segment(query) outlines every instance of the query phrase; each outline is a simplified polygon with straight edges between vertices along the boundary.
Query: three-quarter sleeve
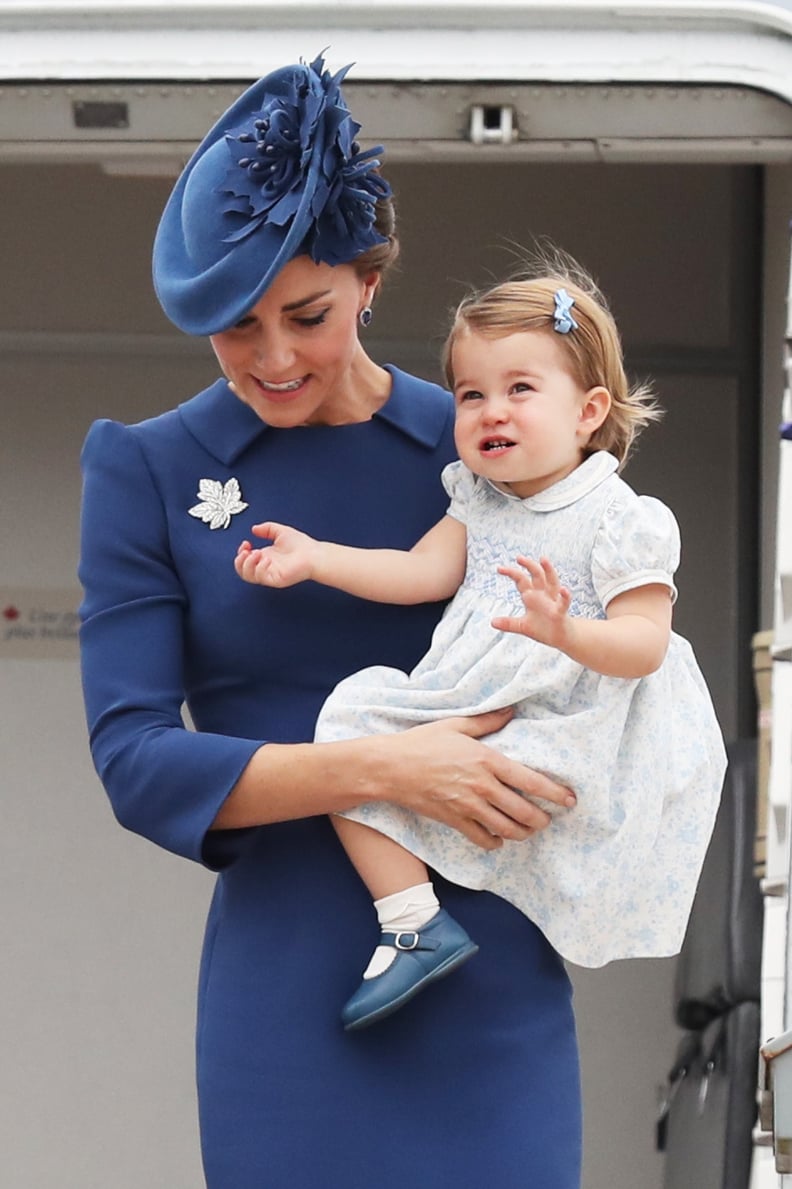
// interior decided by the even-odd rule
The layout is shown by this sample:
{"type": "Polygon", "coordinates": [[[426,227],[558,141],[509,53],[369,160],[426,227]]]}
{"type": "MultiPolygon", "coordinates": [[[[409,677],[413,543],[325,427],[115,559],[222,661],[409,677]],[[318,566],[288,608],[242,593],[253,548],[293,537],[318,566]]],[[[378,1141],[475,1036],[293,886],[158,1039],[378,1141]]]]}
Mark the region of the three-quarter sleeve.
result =
{"type": "Polygon", "coordinates": [[[81,457],[84,477],[79,576],[84,589],[81,634],[82,678],[93,760],[120,824],[171,851],[216,868],[229,864],[243,846],[247,831],[208,831],[222,804],[261,742],[187,730],[180,713],[184,698],[183,655],[184,616],[187,598],[171,556],[165,507],[134,432],[119,423],[101,420],[90,429],[81,457]]]}
{"type": "Polygon", "coordinates": [[[592,555],[592,575],[595,589],[603,607],[619,595],[645,585],[660,584],[668,587],[674,600],[677,593],[673,578],[680,561],[680,538],[677,523],[671,511],[658,499],[629,492],[615,498],[607,508],[597,534],[592,555]]]}

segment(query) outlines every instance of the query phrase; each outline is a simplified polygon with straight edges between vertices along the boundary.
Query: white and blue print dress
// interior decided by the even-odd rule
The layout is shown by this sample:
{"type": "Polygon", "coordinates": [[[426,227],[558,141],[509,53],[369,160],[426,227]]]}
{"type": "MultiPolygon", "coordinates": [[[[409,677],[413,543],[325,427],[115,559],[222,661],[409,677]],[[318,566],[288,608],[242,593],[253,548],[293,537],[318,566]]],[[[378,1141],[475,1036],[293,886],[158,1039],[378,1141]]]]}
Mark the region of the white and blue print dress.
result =
{"type": "Polygon", "coordinates": [[[629,679],[602,676],[543,643],[491,628],[492,617],[521,614],[522,605],[514,583],[496,570],[520,554],[549,557],[572,596],[570,614],[602,620],[610,599],[646,584],[665,584],[675,596],[673,576],[679,561],[679,534],[673,514],[657,499],[637,495],[616,473],[617,460],[598,451],[567,477],[540,494],[524,499],[508,494],[454,462],[442,472],[451,501],[447,513],[467,526],[466,578],[435,631],[429,651],[410,674],[380,666],[366,668],[341,682],[326,701],[315,734],[320,742],[391,732],[452,715],[468,715],[514,705],[515,719],[487,741],[513,759],[547,773],[576,791],[578,805],[569,811],[551,807],[552,825],[523,842],[508,842],[495,852],[485,852],[453,829],[390,804],[366,804],[344,815],[389,835],[453,883],[503,896],[537,924],[563,958],[592,968],[620,958],[671,955],[679,950],[717,808],[725,769],[725,749],[706,686],[688,642],[673,632],[663,665],[648,677],[629,679]]]}

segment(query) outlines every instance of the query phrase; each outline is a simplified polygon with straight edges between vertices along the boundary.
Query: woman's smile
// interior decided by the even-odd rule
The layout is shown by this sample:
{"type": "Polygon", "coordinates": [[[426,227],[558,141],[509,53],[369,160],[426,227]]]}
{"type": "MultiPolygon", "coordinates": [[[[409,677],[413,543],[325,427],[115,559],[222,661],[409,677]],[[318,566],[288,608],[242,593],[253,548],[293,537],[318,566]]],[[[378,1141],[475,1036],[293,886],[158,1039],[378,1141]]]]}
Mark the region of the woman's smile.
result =
{"type": "Polygon", "coordinates": [[[254,377],[262,388],[270,392],[281,393],[287,393],[295,391],[306,381],[307,377],[301,377],[294,380],[277,383],[254,377]]]}
{"type": "Polygon", "coordinates": [[[378,278],[376,272],[361,278],[351,265],[316,264],[306,255],[289,260],[251,311],[232,328],[210,336],[214,351],[237,396],[267,423],[281,428],[312,423],[337,424],[367,420],[389,395],[390,378],[364,354],[358,338],[358,314],[372,301],[378,278]]]}
{"type": "Polygon", "coordinates": [[[287,403],[302,394],[311,377],[307,375],[290,381],[279,383],[264,380],[254,375],[252,378],[269,400],[275,403],[287,403]]]}

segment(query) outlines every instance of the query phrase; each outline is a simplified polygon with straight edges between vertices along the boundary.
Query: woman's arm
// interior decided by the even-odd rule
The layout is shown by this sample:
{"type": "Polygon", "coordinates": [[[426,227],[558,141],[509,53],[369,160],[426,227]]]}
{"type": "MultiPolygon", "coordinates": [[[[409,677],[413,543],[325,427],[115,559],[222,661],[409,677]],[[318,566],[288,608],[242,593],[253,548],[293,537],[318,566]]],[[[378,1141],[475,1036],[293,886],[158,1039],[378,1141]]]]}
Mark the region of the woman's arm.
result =
{"type": "Polygon", "coordinates": [[[615,597],[608,603],[605,620],[593,620],[568,616],[570,596],[548,559],[535,560],[520,556],[515,566],[499,567],[499,572],[511,578],[519,590],[524,608],[523,616],[495,618],[491,623],[496,629],[521,634],[558,649],[579,663],[605,676],[636,678],[655,672],[664,659],[671,631],[672,601],[670,589],[660,584],[642,586],[615,597]]]}
{"type": "Polygon", "coordinates": [[[184,616],[188,598],[173,565],[164,506],[136,432],[116,423],[102,422],[92,428],[83,451],[84,485],[80,574],[85,591],[82,609],[82,675],[93,759],[117,816],[123,826],[182,856],[217,867],[232,863],[245,844],[237,829],[322,814],[372,800],[390,800],[451,825],[484,847],[499,845],[491,836],[519,838],[548,823],[548,815],[514,790],[562,805],[570,803],[568,789],[503,757],[480,740],[506,723],[509,711],[418,728],[388,737],[323,744],[280,744],[186,729],[180,713],[184,692],[184,616]]]}
{"type": "Polygon", "coordinates": [[[182,856],[218,867],[233,861],[243,842],[233,834],[213,835],[207,849],[208,831],[221,806],[263,741],[186,730],[181,713],[184,691],[184,625],[188,598],[173,564],[165,508],[137,431],[114,422],[100,421],[91,428],[82,455],[84,478],[81,524],[80,578],[84,588],[81,634],[82,680],[93,761],[121,825],[182,856]]]}
{"type": "Polygon", "coordinates": [[[466,529],[458,520],[446,515],[409,551],[386,549],[360,549],[317,540],[288,526],[272,522],[255,525],[252,530],[256,536],[273,541],[269,547],[254,550],[248,540],[241,543],[235,562],[236,571],[244,581],[272,587],[287,587],[309,579],[373,601],[405,605],[444,600],[454,594],[463,580],[465,572],[466,529]]]}
{"type": "Polygon", "coordinates": [[[469,718],[452,718],[393,734],[322,744],[269,744],[257,750],[214,821],[214,829],[243,827],[339,811],[379,799],[389,801],[455,828],[484,849],[497,849],[504,839],[521,840],[550,823],[550,816],[527,796],[570,807],[575,804],[574,794],[553,780],[501,755],[480,741],[482,737],[503,727],[512,716],[508,709],[469,718]]]}

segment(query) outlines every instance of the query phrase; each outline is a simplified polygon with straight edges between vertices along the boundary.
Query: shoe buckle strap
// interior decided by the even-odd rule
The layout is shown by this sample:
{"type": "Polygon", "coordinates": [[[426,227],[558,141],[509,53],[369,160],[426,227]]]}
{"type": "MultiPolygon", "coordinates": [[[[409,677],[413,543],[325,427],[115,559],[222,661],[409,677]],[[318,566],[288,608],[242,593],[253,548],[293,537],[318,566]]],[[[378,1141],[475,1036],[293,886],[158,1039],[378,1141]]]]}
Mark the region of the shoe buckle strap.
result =
{"type": "Polygon", "coordinates": [[[426,950],[433,950],[438,948],[441,943],[437,940],[423,937],[419,931],[398,931],[400,932],[381,933],[380,944],[391,945],[399,951],[412,951],[417,949],[426,950]]]}

